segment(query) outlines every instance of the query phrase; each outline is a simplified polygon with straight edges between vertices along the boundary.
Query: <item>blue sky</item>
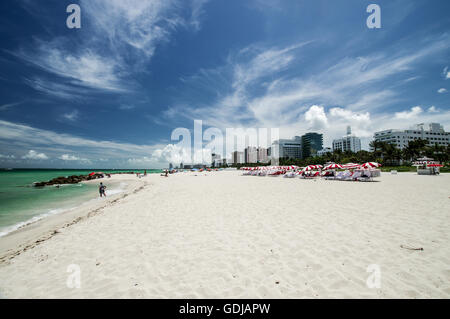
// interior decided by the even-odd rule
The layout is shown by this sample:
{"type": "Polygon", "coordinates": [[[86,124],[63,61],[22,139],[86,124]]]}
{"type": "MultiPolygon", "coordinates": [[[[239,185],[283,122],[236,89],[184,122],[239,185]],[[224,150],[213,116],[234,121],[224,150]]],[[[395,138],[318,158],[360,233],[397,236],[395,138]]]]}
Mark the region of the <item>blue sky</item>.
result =
{"type": "Polygon", "coordinates": [[[100,0],[60,1],[4,0],[0,4],[0,167],[85,167],[114,168],[165,167],[169,161],[178,162],[181,156],[170,139],[172,130],[178,127],[193,129],[193,119],[202,120],[204,127],[255,127],[280,128],[280,137],[289,137],[311,131],[323,132],[326,146],[330,146],[332,139],[344,135],[346,125],[351,125],[354,133],[362,138],[366,148],[375,130],[407,127],[420,122],[440,122],[448,130],[450,126],[450,28],[450,1],[377,1],[350,0],[342,1],[313,1],[251,0],[243,1],[185,0],[100,0]],[[82,29],[66,28],[66,7],[73,2],[81,6],[82,29]],[[382,29],[368,29],[366,8],[371,2],[381,6],[382,29]]]}

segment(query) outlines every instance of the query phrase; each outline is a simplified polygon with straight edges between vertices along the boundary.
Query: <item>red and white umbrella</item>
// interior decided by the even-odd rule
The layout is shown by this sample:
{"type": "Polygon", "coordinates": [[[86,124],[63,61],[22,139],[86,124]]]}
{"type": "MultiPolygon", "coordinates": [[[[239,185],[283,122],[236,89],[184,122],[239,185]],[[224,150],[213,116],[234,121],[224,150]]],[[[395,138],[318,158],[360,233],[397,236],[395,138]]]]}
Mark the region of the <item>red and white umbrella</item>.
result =
{"type": "Polygon", "coordinates": [[[308,171],[317,170],[322,166],[320,165],[310,165],[306,166],[303,170],[304,171],[308,171]]]}
{"type": "Polygon", "coordinates": [[[443,165],[442,164],[438,164],[432,163],[434,164],[427,164],[427,167],[443,167],[443,165]]]}
{"type": "Polygon", "coordinates": [[[361,167],[366,169],[369,168],[376,168],[381,166],[381,164],[374,162],[368,162],[363,164],[362,163],[361,167]]]}
{"type": "Polygon", "coordinates": [[[352,163],[347,163],[349,164],[344,164],[343,163],[342,168],[347,169],[353,169],[360,168],[361,165],[360,164],[352,163]]]}
{"type": "Polygon", "coordinates": [[[343,166],[339,164],[333,163],[334,164],[330,164],[324,167],[324,170],[333,169],[342,169],[343,167],[343,166]]]}

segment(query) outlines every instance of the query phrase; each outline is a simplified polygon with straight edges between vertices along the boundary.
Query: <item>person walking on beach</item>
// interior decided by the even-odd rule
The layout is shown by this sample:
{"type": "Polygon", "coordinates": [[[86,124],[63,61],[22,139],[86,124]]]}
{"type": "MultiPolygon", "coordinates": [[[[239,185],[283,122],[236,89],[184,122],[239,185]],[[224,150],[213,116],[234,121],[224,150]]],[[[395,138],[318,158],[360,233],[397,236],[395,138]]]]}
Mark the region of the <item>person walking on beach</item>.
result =
{"type": "Polygon", "coordinates": [[[100,197],[106,196],[105,189],[106,191],[106,186],[103,185],[103,183],[100,183],[99,188],[100,197]]]}

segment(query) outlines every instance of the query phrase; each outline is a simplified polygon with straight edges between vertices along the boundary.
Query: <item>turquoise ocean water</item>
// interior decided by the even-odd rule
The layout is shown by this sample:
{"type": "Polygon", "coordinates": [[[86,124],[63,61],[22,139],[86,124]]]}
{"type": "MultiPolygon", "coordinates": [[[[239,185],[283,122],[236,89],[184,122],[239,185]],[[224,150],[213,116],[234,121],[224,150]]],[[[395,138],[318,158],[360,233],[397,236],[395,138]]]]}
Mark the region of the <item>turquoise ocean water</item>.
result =
{"type": "MultiPolygon", "coordinates": [[[[26,169],[16,169],[12,170],[0,170],[0,237],[26,224],[50,215],[56,214],[78,206],[84,202],[98,198],[98,184],[102,181],[108,186],[107,191],[111,194],[121,192],[125,185],[111,182],[107,179],[98,180],[98,183],[90,184],[86,184],[64,185],[59,188],[52,186],[41,188],[32,187],[33,182],[47,181],[60,176],[66,176],[88,174],[94,170],[60,170],[40,169],[36,170],[26,169]]],[[[143,170],[101,170],[102,172],[109,173],[130,171],[143,173],[143,170]]],[[[161,172],[159,170],[147,170],[148,174],[161,172]]]]}

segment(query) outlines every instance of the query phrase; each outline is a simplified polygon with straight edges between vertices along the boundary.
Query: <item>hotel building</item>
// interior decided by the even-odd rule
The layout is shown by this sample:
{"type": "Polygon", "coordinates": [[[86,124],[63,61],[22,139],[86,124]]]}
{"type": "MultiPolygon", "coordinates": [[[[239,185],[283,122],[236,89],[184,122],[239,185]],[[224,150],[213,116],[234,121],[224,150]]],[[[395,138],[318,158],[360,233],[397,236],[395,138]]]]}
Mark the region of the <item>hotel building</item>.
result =
{"type": "Polygon", "coordinates": [[[435,145],[444,146],[448,146],[450,142],[450,132],[445,132],[443,126],[438,123],[430,123],[428,124],[422,123],[413,126],[413,127],[407,130],[402,130],[392,129],[376,132],[375,132],[374,136],[374,140],[383,142],[387,142],[395,145],[398,149],[403,149],[408,146],[409,141],[421,139],[427,141],[429,146],[435,145]]]}
{"type": "Polygon", "coordinates": [[[355,136],[345,136],[341,138],[333,140],[332,146],[333,150],[333,151],[340,150],[343,152],[348,151],[354,152],[355,153],[361,151],[361,139],[355,136]]]}

